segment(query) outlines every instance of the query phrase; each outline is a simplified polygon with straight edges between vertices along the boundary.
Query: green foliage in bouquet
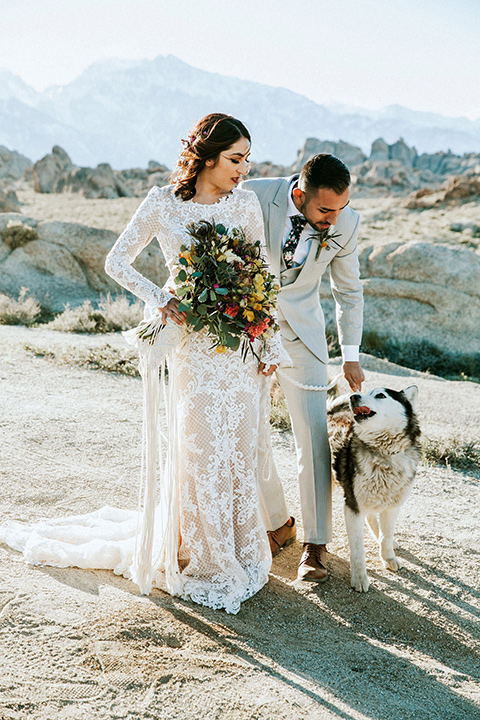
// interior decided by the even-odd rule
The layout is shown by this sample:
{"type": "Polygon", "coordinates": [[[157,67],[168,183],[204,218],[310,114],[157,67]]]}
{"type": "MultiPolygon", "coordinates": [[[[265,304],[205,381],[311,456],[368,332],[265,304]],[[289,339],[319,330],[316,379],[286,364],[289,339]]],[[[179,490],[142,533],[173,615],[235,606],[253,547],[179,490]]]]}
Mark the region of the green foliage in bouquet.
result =
{"type": "Polygon", "coordinates": [[[258,338],[265,342],[277,329],[272,315],[275,307],[278,287],[274,277],[269,273],[262,257],[260,242],[247,242],[241,228],[227,229],[224,225],[202,221],[188,225],[187,229],[192,239],[191,247],[182,244],[179,259],[180,269],[175,279],[177,286],[176,293],[180,300],[179,310],[186,312],[188,323],[195,332],[206,328],[214,341],[214,346],[219,353],[227,349],[236,350],[242,345],[242,352],[246,354],[249,348],[253,350],[254,340],[258,338]]]}

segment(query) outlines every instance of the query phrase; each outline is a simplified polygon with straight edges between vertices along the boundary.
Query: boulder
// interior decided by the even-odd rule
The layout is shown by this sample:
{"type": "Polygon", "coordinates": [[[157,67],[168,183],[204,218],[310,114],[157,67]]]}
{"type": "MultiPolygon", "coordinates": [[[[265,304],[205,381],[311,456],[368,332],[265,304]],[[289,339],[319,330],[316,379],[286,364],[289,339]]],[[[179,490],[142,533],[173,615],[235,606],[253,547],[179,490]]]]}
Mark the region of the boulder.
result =
{"type": "Polygon", "coordinates": [[[371,147],[371,151],[369,159],[372,162],[384,162],[389,160],[389,146],[383,138],[379,138],[373,142],[371,147]]]}
{"type": "Polygon", "coordinates": [[[453,177],[447,184],[445,188],[444,201],[463,199],[468,199],[480,195],[480,175],[473,175],[471,176],[465,176],[453,177]]]}
{"type": "MultiPolygon", "coordinates": [[[[451,355],[480,355],[480,327],[478,321],[480,314],[480,256],[473,251],[429,243],[411,242],[364,246],[359,253],[365,302],[364,315],[364,335],[377,338],[380,348],[384,339],[392,340],[402,345],[427,343],[451,355]]],[[[321,293],[327,326],[333,329],[335,324],[335,308],[328,284],[322,282],[321,293]]]]}
{"type": "Polygon", "coordinates": [[[148,192],[152,187],[156,186],[161,187],[169,183],[171,175],[171,171],[167,169],[162,171],[150,173],[148,176],[148,184],[146,192],[135,196],[142,196],[148,192]]]}
{"type": "Polygon", "coordinates": [[[427,169],[439,176],[460,174],[462,171],[462,158],[449,152],[445,153],[440,152],[431,155],[423,154],[416,159],[415,163],[415,167],[421,169],[427,169]]]}
{"type": "Polygon", "coordinates": [[[460,222],[450,223],[450,230],[454,232],[462,233],[466,232],[473,237],[480,237],[480,225],[473,223],[469,222],[465,223],[460,222]]]}
{"type": "Polygon", "coordinates": [[[21,178],[26,170],[32,168],[32,161],[23,155],[15,151],[9,151],[5,146],[0,146],[0,180],[13,181],[21,178]]]}
{"type": "MultiPolygon", "coordinates": [[[[27,287],[42,306],[52,311],[61,311],[67,302],[74,306],[86,300],[98,301],[101,292],[121,293],[121,287],[104,272],[105,257],[117,238],[115,233],[78,224],[55,222],[40,222],[14,213],[0,218],[0,291],[16,296],[22,287],[27,287]],[[34,239],[14,249],[2,239],[5,232],[14,224],[22,224],[26,227],[35,229],[34,239]]],[[[160,286],[164,284],[169,274],[166,268],[162,253],[157,243],[153,240],[135,261],[134,266],[139,272],[160,286]]]]}
{"type": "Polygon", "coordinates": [[[83,270],[68,250],[57,245],[40,240],[36,240],[14,250],[9,255],[0,265],[1,270],[0,291],[11,295],[16,296],[22,287],[28,288],[29,292],[42,306],[52,310],[61,310],[65,302],[69,301],[73,304],[77,304],[86,299],[92,299],[94,294],[89,287],[83,270]]]}
{"type": "Polygon", "coordinates": [[[248,178],[264,177],[283,177],[291,174],[290,169],[283,166],[274,164],[268,161],[267,162],[257,163],[252,162],[248,178]]]}
{"type": "Polygon", "coordinates": [[[19,202],[15,192],[13,190],[9,190],[5,192],[0,188],[0,213],[4,213],[17,212],[20,208],[20,202],[19,202]]]}
{"type": "MultiPolygon", "coordinates": [[[[443,244],[415,241],[407,243],[390,243],[362,248],[359,256],[362,277],[379,277],[418,283],[432,284],[442,289],[448,288],[470,296],[476,296],[480,301],[480,256],[471,251],[443,244]]],[[[478,317],[474,320],[478,323],[478,317]]]]}
{"type": "Polygon", "coordinates": [[[303,147],[298,151],[297,159],[291,167],[291,173],[299,172],[307,161],[317,154],[322,153],[327,153],[332,154],[339,158],[349,167],[362,163],[367,158],[360,148],[350,144],[341,140],[337,142],[333,141],[321,141],[315,138],[308,138],[305,142],[303,147]]]}
{"type": "Polygon", "coordinates": [[[165,166],[161,164],[154,160],[150,160],[148,163],[146,172],[149,173],[165,172],[169,172],[169,169],[165,166]]]}
{"type": "Polygon", "coordinates": [[[33,185],[35,191],[41,193],[49,193],[56,192],[56,184],[63,174],[74,167],[67,153],[60,146],[54,146],[51,154],[45,156],[34,164],[32,173],[33,185]]]}
{"type": "Polygon", "coordinates": [[[362,248],[359,255],[365,298],[365,332],[371,332],[403,342],[424,341],[450,353],[480,353],[480,327],[478,321],[480,314],[480,256],[473,251],[440,244],[413,241],[408,243],[389,243],[379,246],[367,246],[362,248]]]}
{"type": "Polygon", "coordinates": [[[472,199],[480,196],[480,175],[475,173],[471,175],[463,175],[452,178],[439,188],[422,188],[408,196],[405,201],[405,207],[412,209],[423,209],[433,207],[448,202],[454,203],[464,200],[468,201],[472,199]]]}
{"type": "Polygon", "coordinates": [[[114,171],[115,175],[134,197],[145,197],[149,191],[154,186],[162,186],[168,183],[171,172],[166,166],[161,165],[155,161],[150,161],[146,170],[139,168],[135,168],[118,171],[114,171]]]}
{"type": "Polygon", "coordinates": [[[54,187],[54,192],[66,192],[81,193],[88,199],[103,198],[131,197],[132,195],[121,178],[115,175],[111,167],[108,163],[101,163],[96,168],[80,167],[76,167],[61,175],[56,181],[54,187]]]}
{"type": "Polygon", "coordinates": [[[389,146],[389,159],[393,160],[397,160],[407,167],[413,167],[417,156],[416,148],[411,148],[400,138],[397,142],[389,146]]]}
{"type": "Polygon", "coordinates": [[[419,182],[412,170],[404,166],[400,160],[374,161],[368,160],[356,169],[356,181],[358,185],[380,186],[397,189],[412,188],[418,187],[419,182]]]}

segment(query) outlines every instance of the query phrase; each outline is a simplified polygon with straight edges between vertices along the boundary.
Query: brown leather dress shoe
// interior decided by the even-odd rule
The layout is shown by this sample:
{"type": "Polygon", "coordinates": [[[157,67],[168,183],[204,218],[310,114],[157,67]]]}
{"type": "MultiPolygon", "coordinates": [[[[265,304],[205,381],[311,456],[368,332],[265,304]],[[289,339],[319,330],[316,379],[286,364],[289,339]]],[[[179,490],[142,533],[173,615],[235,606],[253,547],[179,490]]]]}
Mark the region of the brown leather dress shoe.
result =
{"type": "Polygon", "coordinates": [[[321,544],[305,543],[303,553],[299,564],[297,580],[320,582],[324,582],[327,578],[327,550],[325,544],[321,544]]]}
{"type": "Polygon", "coordinates": [[[278,555],[282,548],[286,547],[294,543],[296,539],[296,525],[294,517],[290,517],[290,519],[281,527],[274,531],[266,531],[269,539],[272,557],[278,555]]]}

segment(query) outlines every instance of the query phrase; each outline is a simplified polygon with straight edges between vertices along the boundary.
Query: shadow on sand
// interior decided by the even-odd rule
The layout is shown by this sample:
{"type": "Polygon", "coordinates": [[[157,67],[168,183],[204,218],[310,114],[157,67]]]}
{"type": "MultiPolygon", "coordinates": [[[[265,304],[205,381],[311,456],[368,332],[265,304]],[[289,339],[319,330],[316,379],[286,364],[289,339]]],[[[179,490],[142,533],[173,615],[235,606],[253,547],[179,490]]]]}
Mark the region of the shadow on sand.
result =
{"type": "MultiPolygon", "coordinates": [[[[274,562],[269,583],[260,593],[243,605],[239,614],[234,616],[186,602],[157,591],[117,622],[125,622],[125,628],[143,627],[146,649],[163,621],[194,634],[274,682],[277,688],[295,692],[300,703],[311,700],[318,708],[318,717],[337,717],[343,720],[399,718],[403,720],[471,720],[479,715],[479,707],[471,698],[480,681],[478,637],[478,591],[406,552],[399,553],[414,571],[404,570],[399,574],[369,572],[374,581],[368,594],[358,594],[349,588],[349,564],[337,556],[330,557],[331,576],[326,584],[295,583],[291,578],[300,552],[298,546],[283,552],[274,562]]],[[[40,570],[84,592],[98,594],[102,585],[111,584],[130,594],[137,595],[132,584],[107,572],[71,570],[61,572],[45,567],[40,570]]]]}

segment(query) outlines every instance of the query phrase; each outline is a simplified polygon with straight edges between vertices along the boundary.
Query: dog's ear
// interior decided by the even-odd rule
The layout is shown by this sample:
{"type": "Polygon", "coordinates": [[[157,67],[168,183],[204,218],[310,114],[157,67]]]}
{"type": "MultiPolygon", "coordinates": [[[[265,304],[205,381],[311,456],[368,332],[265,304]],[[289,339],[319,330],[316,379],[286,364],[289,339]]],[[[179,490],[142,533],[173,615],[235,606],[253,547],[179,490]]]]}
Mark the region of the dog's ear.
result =
{"type": "Polygon", "coordinates": [[[411,405],[414,411],[416,408],[417,401],[418,395],[418,388],[416,385],[412,385],[405,389],[403,392],[407,398],[411,405]]]}

